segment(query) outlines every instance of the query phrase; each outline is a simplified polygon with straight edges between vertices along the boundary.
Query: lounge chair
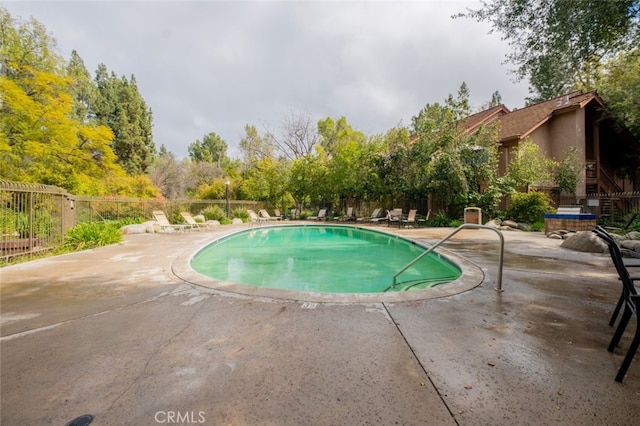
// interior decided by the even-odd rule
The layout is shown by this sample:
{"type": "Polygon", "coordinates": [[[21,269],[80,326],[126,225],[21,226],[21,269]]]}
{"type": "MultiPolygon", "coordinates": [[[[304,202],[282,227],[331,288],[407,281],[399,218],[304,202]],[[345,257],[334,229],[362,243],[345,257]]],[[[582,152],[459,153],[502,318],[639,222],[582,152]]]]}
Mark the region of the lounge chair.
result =
{"type": "Polygon", "coordinates": [[[620,368],[615,378],[616,382],[622,382],[625,375],[640,345],[640,295],[634,285],[633,280],[624,264],[620,250],[614,239],[602,227],[596,227],[593,232],[604,241],[606,242],[613,262],[623,286],[622,299],[624,306],[622,317],[608,347],[608,352],[613,352],[618,344],[632,316],[635,315],[637,322],[634,336],[620,368]]]}
{"type": "Polygon", "coordinates": [[[283,219],[283,215],[282,215],[280,210],[278,209],[274,209],[274,213],[275,217],[282,219],[283,219]]]}
{"type": "Polygon", "coordinates": [[[403,226],[407,228],[413,228],[413,226],[417,224],[416,216],[417,212],[417,209],[411,209],[407,217],[401,219],[399,226],[403,226]]]}
{"type": "Polygon", "coordinates": [[[249,215],[249,221],[252,222],[258,222],[258,223],[262,222],[266,222],[267,220],[266,218],[259,216],[252,210],[247,210],[247,211],[249,215]]]}
{"type": "Polygon", "coordinates": [[[389,216],[389,211],[387,210],[385,215],[381,216],[380,213],[382,209],[376,209],[372,214],[370,221],[373,222],[380,222],[388,220],[389,216]]]}
{"type": "Polygon", "coordinates": [[[354,210],[353,207],[348,207],[347,209],[347,213],[344,215],[339,217],[338,219],[342,221],[348,221],[355,220],[355,216],[353,210],[354,210]]]}
{"type": "Polygon", "coordinates": [[[396,222],[400,225],[402,218],[402,209],[400,208],[398,209],[393,209],[392,211],[388,211],[388,226],[392,225],[390,224],[392,223],[396,223],[396,222]]]}
{"type": "Polygon", "coordinates": [[[377,208],[372,212],[371,216],[365,217],[361,217],[356,219],[357,221],[368,222],[372,221],[376,221],[380,219],[385,219],[386,221],[386,217],[380,218],[379,216],[382,209],[381,208],[377,208]]]}
{"type": "Polygon", "coordinates": [[[200,232],[203,228],[208,229],[208,227],[206,223],[201,223],[197,222],[189,212],[181,212],[182,217],[184,218],[187,223],[191,228],[192,229],[198,229],[200,232]]]}
{"type": "Polygon", "coordinates": [[[308,217],[308,220],[318,220],[318,221],[322,220],[326,220],[326,217],[327,209],[325,208],[321,209],[320,209],[317,216],[314,216],[308,217]]]}
{"type": "Polygon", "coordinates": [[[168,229],[172,230],[186,231],[184,230],[191,229],[191,225],[185,224],[171,224],[165,214],[162,210],[154,210],[153,213],[157,223],[160,227],[160,233],[168,229]]]}
{"type": "Polygon", "coordinates": [[[281,216],[271,217],[267,210],[263,209],[262,208],[259,212],[260,216],[268,221],[275,220],[281,220],[281,216]]]}

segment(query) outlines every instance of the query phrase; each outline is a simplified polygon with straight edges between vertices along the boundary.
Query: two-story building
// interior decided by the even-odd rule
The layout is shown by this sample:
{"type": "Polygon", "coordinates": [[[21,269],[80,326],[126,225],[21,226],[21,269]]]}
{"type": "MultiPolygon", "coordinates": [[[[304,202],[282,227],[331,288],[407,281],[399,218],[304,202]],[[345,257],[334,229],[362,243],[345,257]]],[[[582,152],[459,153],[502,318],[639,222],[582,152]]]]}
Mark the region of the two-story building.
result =
{"type": "Polygon", "coordinates": [[[581,195],[600,193],[616,193],[636,191],[640,190],[640,142],[626,129],[619,126],[606,112],[604,103],[596,92],[575,92],[560,97],[519,109],[511,111],[503,105],[497,106],[470,116],[464,121],[468,131],[473,131],[481,125],[498,121],[500,125],[500,173],[504,174],[520,142],[529,138],[540,147],[541,152],[551,158],[562,161],[570,147],[577,147],[585,166],[575,193],[581,195]]]}

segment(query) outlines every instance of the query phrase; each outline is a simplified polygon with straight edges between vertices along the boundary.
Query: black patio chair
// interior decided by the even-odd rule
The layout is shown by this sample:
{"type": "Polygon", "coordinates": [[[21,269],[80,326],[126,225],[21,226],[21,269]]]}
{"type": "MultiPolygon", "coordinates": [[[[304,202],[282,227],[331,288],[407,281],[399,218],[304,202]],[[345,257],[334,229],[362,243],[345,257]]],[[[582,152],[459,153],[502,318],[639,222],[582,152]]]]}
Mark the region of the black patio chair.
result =
{"type": "Polygon", "coordinates": [[[625,237],[629,239],[629,228],[633,225],[638,215],[638,211],[631,216],[631,217],[624,227],[618,227],[608,226],[604,228],[607,230],[623,231],[625,237]]]}
{"type": "Polygon", "coordinates": [[[608,347],[608,352],[613,352],[615,348],[618,344],[632,316],[635,315],[637,320],[635,333],[629,348],[615,379],[618,383],[622,381],[634,357],[640,343],[640,296],[627,269],[624,264],[620,250],[614,239],[602,227],[596,227],[593,232],[607,243],[612,260],[623,286],[622,296],[624,309],[621,319],[608,347]]]}
{"type": "MultiPolygon", "coordinates": [[[[621,293],[613,312],[609,322],[609,326],[613,327],[621,309],[624,303],[625,297],[625,288],[623,284],[621,293]]],[[[612,244],[617,245],[615,240],[602,226],[597,226],[594,231],[598,236],[597,230],[608,238],[602,238],[607,245],[612,244]]],[[[634,259],[627,262],[623,259],[623,263],[625,268],[636,267],[640,267],[640,263],[633,262],[634,259]]],[[[630,277],[633,282],[640,281],[640,276],[632,276],[630,277]]]]}

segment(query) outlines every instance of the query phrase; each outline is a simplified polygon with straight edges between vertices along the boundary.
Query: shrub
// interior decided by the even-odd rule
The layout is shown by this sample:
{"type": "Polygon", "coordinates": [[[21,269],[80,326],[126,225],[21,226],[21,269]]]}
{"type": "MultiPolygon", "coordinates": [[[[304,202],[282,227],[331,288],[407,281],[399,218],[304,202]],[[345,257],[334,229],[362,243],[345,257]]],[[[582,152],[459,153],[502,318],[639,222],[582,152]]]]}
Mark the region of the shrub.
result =
{"type": "Polygon", "coordinates": [[[447,227],[451,225],[452,219],[447,215],[443,212],[439,212],[430,218],[427,222],[427,226],[432,227],[447,227]]]}
{"type": "Polygon", "coordinates": [[[544,229],[544,221],[537,221],[532,224],[532,226],[531,230],[534,231],[543,231],[544,229]]]}
{"type": "Polygon", "coordinates": [[[122,221],[107,221],[96,223],[82,223],[75,226],[67,232],[64,243],[61,248],[61,251],[75,251],[113,244],[121,242],[123,238],[119,228],[124,224],[122,221]]]}
{"type": "Polygon", "coordinates": [[[462,221],[458,219],[454,219],[450,222],[449,226],[452,227],[456,228],[462,225],[462,221]]]}
{"type": "Polygon", "coordinates": [[[243,220],[243,222],[247,222],[248,220],[249,215],[247,210],[243,208],[237,207],[239,208],[235,208],[232,212],[232,217],[237,218],[239,218],[243,220]]]}
{"type": "Polygon", "coordinates": [[[506,213],[506,217],[517,222],[523,222],[531,224],[537,222],[544,222],[544,214],[552,210],[551,201],[547,195],[541,192],[533,191],[528,193],[517,193],[512,196],[510,205],[506,213]]]}
{"type": "Polygon", "coordinates": [[[206,220],[216,220],[223,224],[225,220],[230,223],[226,217],[224,210],[218,206],[213,205],[206,208],[202,210],[202,215],[204,215],[206,220]]]}

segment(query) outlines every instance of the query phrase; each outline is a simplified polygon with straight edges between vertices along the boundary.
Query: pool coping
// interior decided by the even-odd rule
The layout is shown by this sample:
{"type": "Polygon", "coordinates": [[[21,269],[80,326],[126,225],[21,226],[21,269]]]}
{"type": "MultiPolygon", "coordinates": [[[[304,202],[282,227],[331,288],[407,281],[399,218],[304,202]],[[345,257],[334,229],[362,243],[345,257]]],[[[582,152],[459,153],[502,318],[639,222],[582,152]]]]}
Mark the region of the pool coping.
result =
{"type": "MultiPolygon", "coordinates": [[[[426,289],[386,293],[330,293],[310,292],[253,286],[215,279],[199,273],[192,269],[190,265],[192,258],[202,249],[216,240],[248,230],[244,228],[217,235],[209,241],[190,251],[181,254],[172,262],[172,271],[175,276],[188,283],[224,292],[256,297],[318,303],[366,303],[407,302],[441,298],[455,295],[469,291],[481,285],[485,279],[485,275],[482,269],[472,262],[441,247],[435,251],[450,261],[455,263],[462,271],[461,277],[449,283],[426,289]]],[[[403,239],[425,248],[430,247],[422,241],[381,229],[368,227],[360,225],[325,223],[280,223],[260,226],[256,229],[273,228],[279,228],[285,226],[336,226],[370,230],[403,239]]]]}

